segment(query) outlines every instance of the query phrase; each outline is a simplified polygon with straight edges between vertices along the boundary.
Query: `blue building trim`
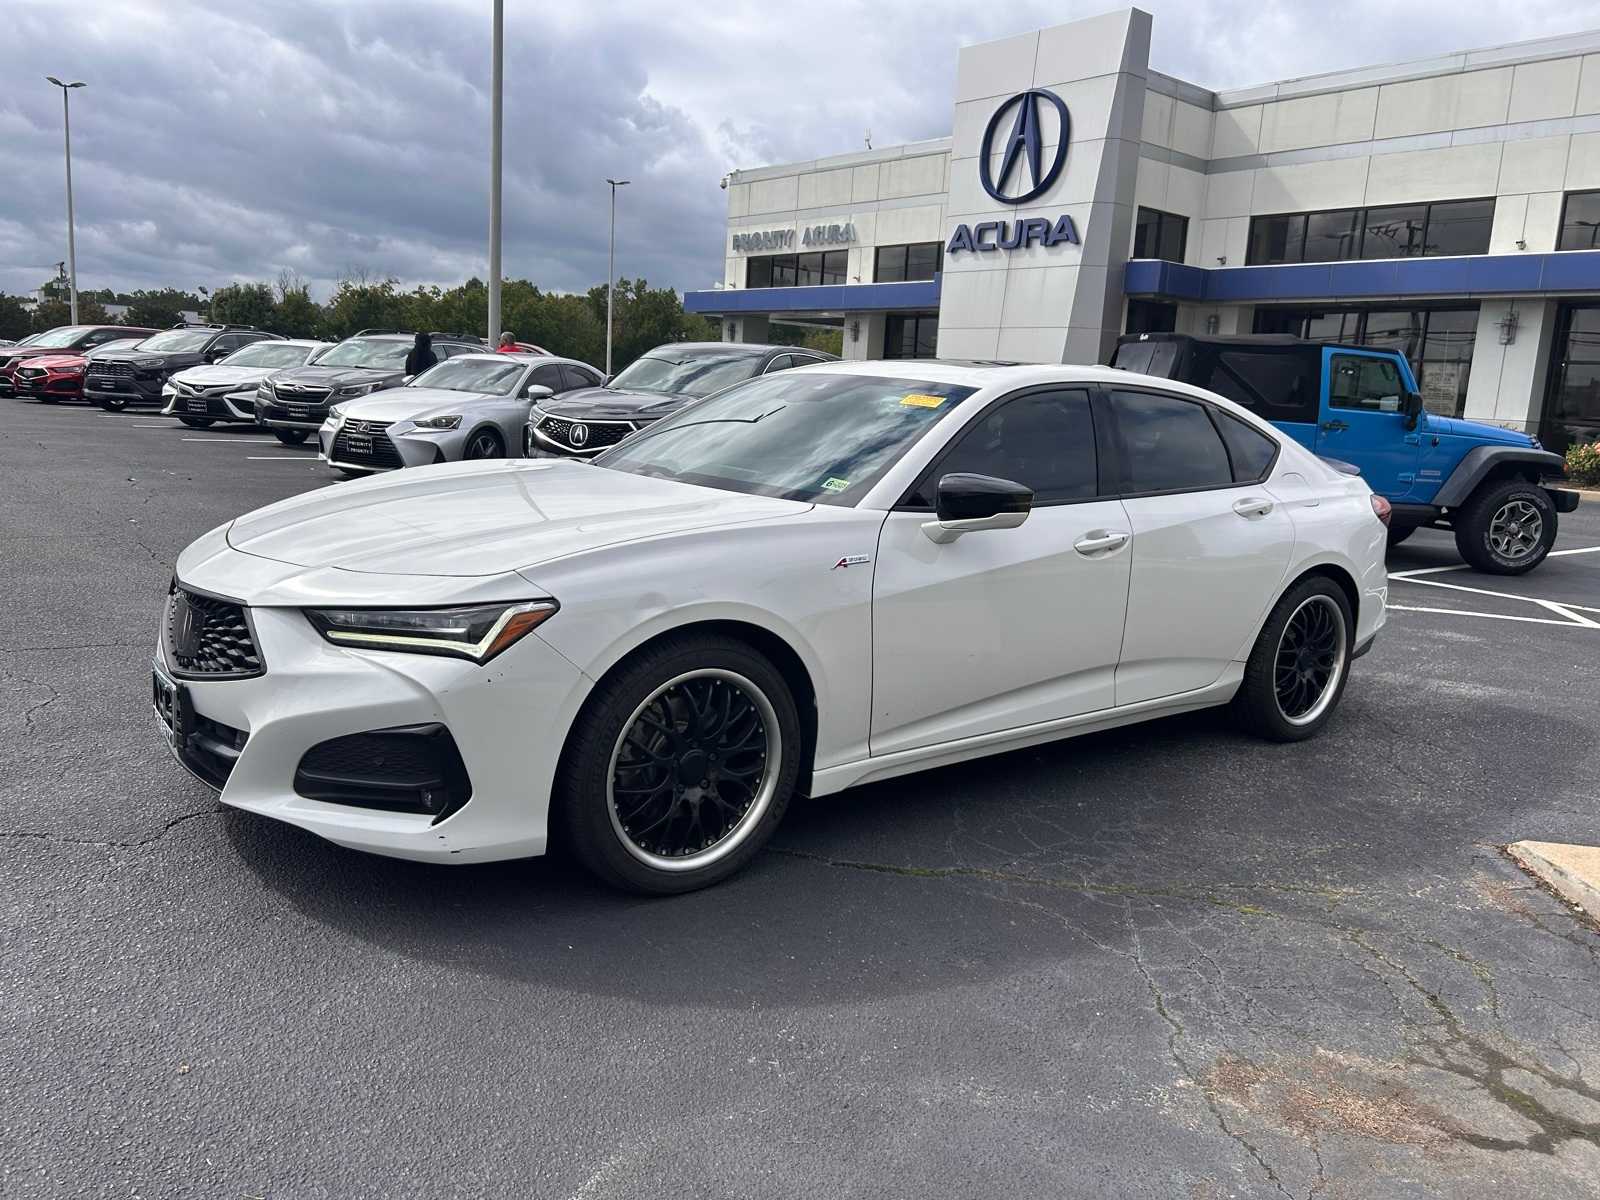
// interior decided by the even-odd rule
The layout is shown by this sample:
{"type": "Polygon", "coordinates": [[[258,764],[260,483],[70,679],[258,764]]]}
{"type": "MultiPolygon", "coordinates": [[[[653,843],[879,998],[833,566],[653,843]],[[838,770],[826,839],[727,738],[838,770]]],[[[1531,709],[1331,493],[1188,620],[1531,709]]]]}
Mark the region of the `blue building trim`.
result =
{"type": "Polygon", "coordinates": [[[710,315],[772,314],[811,312],[860,312],[894,310],[938,310],[941,290],[940,278],[936,276],[932,281],[922,281],[714,290],[684,293],[685,311],[710,315]]]}
{"type": "Polygon", "coordinates": [[[1124,289],[1129,296],[1193,302],[1226,303],[1297,300],[1350,300],[1378,298],[1600,292],[1600,252],[1596,251],[1377,260],[1314,264],[1203,268],[1156,260],[1132,260],[1126,266],[1124,289]]]}

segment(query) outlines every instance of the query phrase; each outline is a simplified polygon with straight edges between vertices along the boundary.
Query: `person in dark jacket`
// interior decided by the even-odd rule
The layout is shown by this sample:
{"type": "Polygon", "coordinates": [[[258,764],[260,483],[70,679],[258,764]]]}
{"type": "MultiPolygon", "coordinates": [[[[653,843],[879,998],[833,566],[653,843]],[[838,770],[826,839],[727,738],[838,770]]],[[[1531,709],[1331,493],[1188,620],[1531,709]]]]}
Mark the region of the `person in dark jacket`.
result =
{"type": "Polygon", "coordinates": [[[405,359],[405,371],[408,376],[414,376],[426,370],[437,363],[438,359],[431,346],[431,339],[428,333],[420,332],[416,334],[415,344],[405,359]]]}

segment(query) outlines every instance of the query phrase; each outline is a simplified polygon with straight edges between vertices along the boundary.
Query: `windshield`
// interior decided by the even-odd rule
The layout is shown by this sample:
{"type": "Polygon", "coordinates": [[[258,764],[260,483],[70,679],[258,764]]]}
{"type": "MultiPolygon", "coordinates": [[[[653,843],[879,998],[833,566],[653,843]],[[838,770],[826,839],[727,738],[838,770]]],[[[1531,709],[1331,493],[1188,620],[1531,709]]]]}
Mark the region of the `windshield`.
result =
{"type": "Polygon", "coordinates": [[[361,367],[378,368],[402,368],[411,346],[408,341],[365,339],[355,338],[344,341],[325,353],[317,362],[318,366],[361,367]]]}
{"type": "Polygon", "coordinates": [[[117,340],[105,343],[89,352],[90,357],[106,351],[118,351],[131,349],[139,345],[141,338],[117,340]]]}
{"type": "Polygon", "coordinates": [[[138,349],[143,351],[182,352],[202,349],[216,333],[211,330],[171,330],[152,335],[139,343],[138,349]]]}
{"type": "Polygon", "coordinates": [[[66,326],[49,330],[39,334],[28,344],[36,348],[66,348],[89,331],[91,327],[79,326],[66,326]]]}
{"type": "Polygon", "coordinates": [[[785,372],[757,379],[667,417],[594,460],[597,466],[740,492],[850,507],[925,433],[976,389],[902,378],[785,372]]]}
{"type": "Polygon", "coordinates": [[[1118,369],[1165,378],[1170,377],[1176,356],[1176,344],[1169,341],[1122,342],[1117,348],[1111,365],[1118,369]]]}
{"type": "Polygon", "coordinates": [[[749,378],[759,369],[763,356],[749,352],[707,351],[674,353],[670,346],[659,348],[638,359],[618,374],[607,386],[619,390],[631,390],[697,397],[706,396],[749,378]]]}
{"type": "Polygon", "coordinates": [[[466,358],[453,358],[422,372],[413,379],[410,386],[423,387],[499,395],[510,395],[526,369],[526,363],[517,361],[494,361],[466,358]]]}
{"type": "Polygon", "coordinates": [[[14,343],[14,346],[19,348],[38,344],[38,339],[45,335],[39,333],[34,333],[22,338],[14,343]]]}
{"type": "Polygon", "coordinates": [[[220,360],[220,364],[241,367],[281,368],[304,364],[312,347],[292,345],[277,341],[259,341],[246,346],[220,360]]]}

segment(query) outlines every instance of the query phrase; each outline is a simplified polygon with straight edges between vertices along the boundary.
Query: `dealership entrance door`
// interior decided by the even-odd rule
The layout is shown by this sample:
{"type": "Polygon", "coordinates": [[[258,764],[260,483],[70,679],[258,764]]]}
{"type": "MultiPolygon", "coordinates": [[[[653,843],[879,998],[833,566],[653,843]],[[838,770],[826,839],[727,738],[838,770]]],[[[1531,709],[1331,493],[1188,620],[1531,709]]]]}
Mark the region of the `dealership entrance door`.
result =
{"type": "Polygon", "coordinates": [[[1559,311],[1553,344],[1549,388],[1540,429],[1540,439],[1548,449],[1562,454],[1572,442],[1600,442],[1600,303],[1589,302],[1581,304],[1563,304],[1559,311]]]}

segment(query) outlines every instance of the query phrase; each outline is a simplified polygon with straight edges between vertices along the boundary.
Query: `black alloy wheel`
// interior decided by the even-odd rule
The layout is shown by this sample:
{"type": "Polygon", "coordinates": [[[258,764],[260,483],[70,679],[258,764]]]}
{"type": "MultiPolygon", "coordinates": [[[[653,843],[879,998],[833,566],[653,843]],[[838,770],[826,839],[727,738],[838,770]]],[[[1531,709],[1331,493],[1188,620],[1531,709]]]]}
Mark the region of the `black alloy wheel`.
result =
{"type": "Polygon", "coordinates": [[[501,458],[505,456],[504,447],[498,434],[489,428],[475,432],[471,437],[463,453],[463,460],[476,460],[501,458]]]}

